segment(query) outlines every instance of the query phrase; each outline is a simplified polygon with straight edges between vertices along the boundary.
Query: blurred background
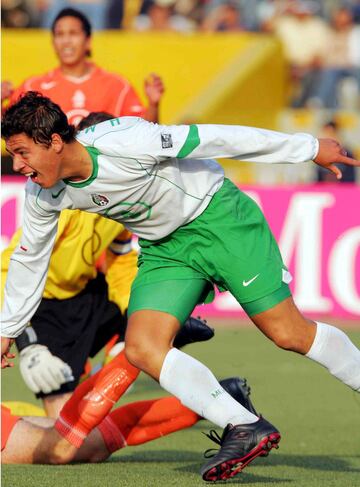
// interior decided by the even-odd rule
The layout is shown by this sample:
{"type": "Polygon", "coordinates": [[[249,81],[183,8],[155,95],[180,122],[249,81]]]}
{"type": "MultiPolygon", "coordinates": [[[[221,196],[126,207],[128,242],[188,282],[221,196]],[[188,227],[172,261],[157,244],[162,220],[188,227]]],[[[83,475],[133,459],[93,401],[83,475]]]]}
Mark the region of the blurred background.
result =
{"type": "MultiPolygon", "coordinates": [[[[53,69],[59,64],[52,44],[50,27],[58,12],[66,6],[85,12],[93,27],[92,60],[103,68],[126,77],[146,106],[144,78],[153,71],[161,77],[166,88],[159,107],[159,123],[213,123],[250,125],[288,132],[309,132],[316,136],[331,136],[341,141],[349,153],[360,159],[360,0],[110,0],[2,0],[2,99],[6,108],[8,94],[26,79],[53,69]]],[[[306,312],[360,320],[360,216],[359,169],[345,168],[343,180],[338,182],[312,164],[284,165],[268,165],[221,161],[228,177],[244,187],[262,207],[279,242],[286,261],[295,277],[295,297],[306,312]]],[[[23,181],[12,176],[11,163],[3,148],[2,247],[6,245],[11,235],[20,223],[23,181]]],[[[220,316],[238,309],[229,297],[223,297],[212,311],[220,316]]]]}
{"type": "MultiPolygon", "coordinates": [[[[57,94],[73,108],[64,109],[72,122],[79,122],[95,105],[118,116],[126,113],[118,107],[129,92],[133,90],[130,114],[140,113],[153,102],[157,105],[159,122],[164,124],[197,123],[237,124],[255,126],[291,133],[308,132],[317,137],[334,137],[342,143],[349,154],[360,159],[360,0],[21,0],[2,0],[2,105],[5,110],[16,94],[33,86],[47,94],[59,83],[57,94]],[[57,47],[51,26],[59,11],[67,7],[82,11],[92,23],[91,58],[74,38],[66,47],[57,47]],[[105,85],[85,86],[95,71],[84,73],[84,59],[106,71],[121,76],[119,93],[113,92],[114,103],[100,107],[102,100],[111,98],[105,85]],[[151,73],[157,73],[166,88],[162,95],[160,85],[143,85],[151,73]],[[77,85],[69,92],[67,82],[77,85]]],[[[320,368],[294,354],[283,354],[252,326],[239,305],[229,293],[216,294],[214,302],[195,310],[217,329],[215,339],[206,344],[192,345],[189,353],[207,364],[219,378],[239,374],[249,378],[256,406],[287,434],[279,453],[270,456],[270,464],[258,462],[240,481],[243,485],[295,485],[308,487],[358,485],[359,460],[354,434],[341,434],[354,431],[360,405],[354,392],[347,390],[320,368]]],[[[345,328],[358,348],[360,341],[360,170],[343,167],[343,179],[338,181],[312,163],[268,165],[222,160],[226,174],[260,205],[280,246],[284,260],[294,278],[290,285],[297,305],[307,316],[345,328]]],[[[131,453],[122,453],[121,485],[140,485],[145,477],[148,485],[197,485],[199,455],[192,453],[206,448],[200,425],[185,433],[163,439],[150,448],[146,445],[131,453]]],[[[22,487],[63,484],[69,477],[69,486],[86,485],[114,486],[119,477],[119,462],[117,458],[103,466],[76,465],[53,472],[56,467],[7,466],[3,470],[3,485],[22,487]]],[[[6,247],[17,228],[21,226],[25,178],[14,174],[2,142],[1,230],[0,250],[6,247]]],[[[2,398],[6,401],[24,401],[43,406],[21,379],[18,357],[14,368],[8,370],[2,384],[2,398]]],[[[142,374],[124,402],[146,399],[162,393],[155,382],[142,374]]],[[[83,377],[96,371],[111,356],[113,348],[86,363],[83,377]]],[[[94,233],[94,247],[86,247],[91,253],[98,244],[94,233]]]]}

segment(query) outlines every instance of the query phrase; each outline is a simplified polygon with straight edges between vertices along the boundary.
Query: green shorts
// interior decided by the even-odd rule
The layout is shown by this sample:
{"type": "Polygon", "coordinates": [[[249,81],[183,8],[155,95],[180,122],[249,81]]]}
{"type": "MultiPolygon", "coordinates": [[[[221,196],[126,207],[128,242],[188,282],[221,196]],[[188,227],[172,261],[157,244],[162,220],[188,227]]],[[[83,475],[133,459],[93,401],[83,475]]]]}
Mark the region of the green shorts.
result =
{"type": "Polygon", "coordinates": [[[148,309],[166,312],[178,318],[182,324],[198,303],[210,302],[214,295],[213,286],[216,285],[221,290],[228,290],[237,300],[250,317],[271,308],[291,295],[288,285],[282,280],[286,269],[276,242],[261,211],[254,201],[242,192],[226,178],[221,188],[213,197],[205,211],[193,221],[179,228],[168,236],[158,241],[139,240],[141,251],[138,264],[139,270],[132,287],[128,316],[135,311],[148,309]]]}

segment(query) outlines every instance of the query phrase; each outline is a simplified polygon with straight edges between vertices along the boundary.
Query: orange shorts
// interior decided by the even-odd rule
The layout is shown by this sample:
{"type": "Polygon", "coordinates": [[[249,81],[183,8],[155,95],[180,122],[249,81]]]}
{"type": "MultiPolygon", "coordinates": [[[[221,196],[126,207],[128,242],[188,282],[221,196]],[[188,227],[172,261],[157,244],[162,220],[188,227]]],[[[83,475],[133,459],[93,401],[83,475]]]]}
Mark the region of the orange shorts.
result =
{"type": "Polygon", "coordinates": [[[5,447],[11,432],[18,420],[22,419],[20,416],[16,416],[11,413],[10,409],[2,405],[1,406],[1,452],[5,447]]]}

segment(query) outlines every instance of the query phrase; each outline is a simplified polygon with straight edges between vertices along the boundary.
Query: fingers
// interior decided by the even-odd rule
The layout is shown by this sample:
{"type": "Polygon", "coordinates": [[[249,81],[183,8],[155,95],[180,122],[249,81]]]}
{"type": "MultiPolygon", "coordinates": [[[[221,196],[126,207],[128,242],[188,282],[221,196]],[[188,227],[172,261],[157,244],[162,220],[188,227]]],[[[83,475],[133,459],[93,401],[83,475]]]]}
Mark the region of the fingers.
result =
{"type": "Polygon", "coordinates": [[[332,164],[329,167],[328,165],[328,170],[334,173],[337,179],[340,180],[342,177],[342,172],[336,165],[332,164]]]}
{"type": "Polygon", "coordinates": [[[53,368],[53,373],[56,380],[60,385],[65,383],[70,382],[75,380],[73,374],[71,367],[66,363],[57,357],[54,357],[54,365],[56,365],[57,366],[53,368]]]}
{"type": "Polygon", "coordinates": [[[9,362],[9,358],[10,360],[14,358],[15,358],[15,354],[11,353],[9,350],[14,340],[6,337],[1,337],[1,368],[3,369],[9,367],[13,367],[14,364],[11,362],[9,362]]]}
{"type": "Polygon", "coordinates": [[[14,365],[14,363],[9,361],[8,359],[11,359],[15,357],[15,354],[6,353],[1,356],[1,369],[3,369],[9,367],[13,367],[14,365]]]}
{"type": "Polygon", "coordinates": [[[160,88],[164,89],[164,86],[163,81],[161,77],[155,73],[150,73],[145,79],[145,85],[149,86],[149,85],[160,88]]]}
{"type": "Polygon", "coordinates": [[[35,378],[35,380],[41,391],[46,394],[59,389],[61,385],[57,381],[56,377],[51,368],[47,369],[49,370],[44,370],[39,372],[39,373],[35,378]]]}
{"type": "Polygon", "coordinates": [[[340,163],[345,164],[351,166],[360,166],[360,161],[353,158],[347,156],[347,152],[336,140],[332,139],[319,139],[319,148],[318,153],[314,159],[314,162],[330,171],[335,175],[337,179],[342,179],[342,173],[340,169],[335,165],[340,163]]]}
{"type": "Polygon", "coordinates": [[[337,162],[345,163],[345,164],[353,166],[360,166],[360,161],[349,157],[347,157],[347,154],[344,150],[345,154],[341,154],[338,161],[337,162]]]}
{"type": "Polygon", "coordinates": [[[30,390],[35,393],[39,393],[41,389],[37,383],[31,375],[24,375],[22,374],[24,381],[30,390]]]}

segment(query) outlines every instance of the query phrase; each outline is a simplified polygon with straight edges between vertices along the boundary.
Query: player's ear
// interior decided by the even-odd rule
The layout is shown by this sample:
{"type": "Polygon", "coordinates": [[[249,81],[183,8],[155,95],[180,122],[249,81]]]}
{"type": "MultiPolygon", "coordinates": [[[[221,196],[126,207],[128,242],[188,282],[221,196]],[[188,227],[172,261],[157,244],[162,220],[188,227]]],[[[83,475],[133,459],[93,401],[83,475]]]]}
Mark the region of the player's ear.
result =
{"type": "Polygon", "coordinates": [[[89,57],[91,57],[91,36],[88,36],[86,39],[85,48],[86,52],[86,56],[89,57]]]}
{"type": "Polygon", "coordinates": [[[60,153],[62,151],[64,144],[64,142],[59,134],[55,133],[51,135],[51,145],[54,150],[56,153],[60,153]]]}

